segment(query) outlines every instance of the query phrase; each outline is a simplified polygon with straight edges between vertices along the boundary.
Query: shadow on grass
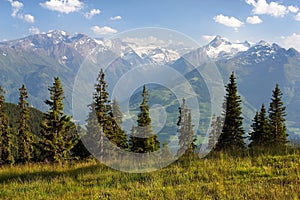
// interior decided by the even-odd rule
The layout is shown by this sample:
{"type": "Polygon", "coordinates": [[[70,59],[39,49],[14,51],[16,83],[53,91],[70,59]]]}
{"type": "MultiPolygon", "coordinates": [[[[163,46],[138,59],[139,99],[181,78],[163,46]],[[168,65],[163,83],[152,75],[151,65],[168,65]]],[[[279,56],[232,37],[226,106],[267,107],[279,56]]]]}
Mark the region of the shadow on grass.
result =
{"type": "MultiPolygon", "coordinates": [[[[16,166],[11,168],[5,167],[2,170],[0,167],[0,184],[4,183],[17,182],[29,182],[37,180],[41,180],[50,181],[56,178],[63,177],[72,179],[77,182],[81,182],[83,180],[87,181],[88,179],[100,181],[104,178],[97,175],[109,172],[114,173],[117,171],[104,165],[95,162],[91,163],[87,162],[88,163],[78,163],[62,165],[53,165],[45,164],[37,165],[37,164],[26,166],[16,166]],[[83,179],[82,180],[82,176],[87,174],[92,175],[83,179]],[[35,166],[38,169],[34,169],[35,166]]],[[[212,154],[206,157],[206,159],[214,161],[215,160],[228,160],[236,158],[252,158],[252,165],[271,167],[275,169],[280,168],[278,169],[285,168],[289,165],[293,165],[293,163],[299,161],[300,149],[295,149],[292,151],[283,153],[284,156],[279,156],[283,154],[278,154],[274,157],[273,153],[259,153],[253,154],[249,153],[245,155],[239,156],[232,156],[224,154],[212,154]]],[[[142,183],[151,178],[152,173],[140,174],[139,173],[135,174],[127,174],[125,171],[126,176],[122,176],[116,175],[115,178],[119,178],[121,182],[125,182],[138,181],[142,183]]],[[[179,160],[173,163],[169,166],[162,169],[162,171],[167,170],[174,167],[175,168],[179,167],[188,169],[189,167],[197,162],[197,159],[193,159],[189,160],[179,160]]]]}
{"type": "MultiPolygon", "coordinates": [[[[20,171],[14,171],[13,167],[11,172],[5,172],[0,175],[0,183],[8,183],[17,181],[18,182],[24,182],[42,179],[48,181],[54,179],[58,177],[69,177],[77,181],[77,179],[78,175],[82,174],[91,173],[96,173],[100,171],[107,170],[107,167],[103,166],[99,164],[93,164],[91,165],[68,170],[63,170],[63,167],[61,172],[54,167],[53,169],[47,169],[45,170],[41,168],[40,171],[30,172],[26,172],[25,169],[23,173],[21,170],[23,169],[17,169],[20,171]]],[[[66,165],[66,169],[70,168],[66,165]]]]}

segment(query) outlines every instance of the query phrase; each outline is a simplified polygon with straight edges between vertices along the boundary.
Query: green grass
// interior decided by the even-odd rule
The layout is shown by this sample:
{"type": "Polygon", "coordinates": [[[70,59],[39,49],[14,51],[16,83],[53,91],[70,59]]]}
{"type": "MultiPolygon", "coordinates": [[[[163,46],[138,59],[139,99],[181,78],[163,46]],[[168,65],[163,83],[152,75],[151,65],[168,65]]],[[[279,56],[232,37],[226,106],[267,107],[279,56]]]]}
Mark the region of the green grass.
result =
{"type": "Polygon", "coordinates": [[[90,199],[178,199],[292,199],[300,199],[300,153],[295,153],[290,155],[275,156],[239,157],[235,158],[223,155],[217,158],[210,158],[192,161],[189,165],[176,163],[166,168],[151,173],[137,174],[126,173],[113,170],[93,161],[79,163],[66,165],[34,164],[11,167],[4,167],[0,168],[0,199],[90,199]]]}

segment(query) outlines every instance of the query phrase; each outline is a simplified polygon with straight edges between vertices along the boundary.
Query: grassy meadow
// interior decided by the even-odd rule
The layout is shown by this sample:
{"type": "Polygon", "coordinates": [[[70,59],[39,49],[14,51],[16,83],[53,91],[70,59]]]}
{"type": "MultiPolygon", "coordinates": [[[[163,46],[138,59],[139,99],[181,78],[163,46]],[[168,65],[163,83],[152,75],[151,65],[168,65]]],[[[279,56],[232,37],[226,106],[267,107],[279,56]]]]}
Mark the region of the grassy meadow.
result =
{"type": "Polygon", "coordinates": [[[196,159],[188,163],[178,162],[157,171],[149,173],[138,174],[121,172],[111,169],[92,160],[80,163],[66,164],[36,164],[22,165],[11,167],[4,167],[0,168],[0,199],[20,199],[24,200],[39,199],[127,199],[276,199],[280,200],[287,199],[300,199],[300,152],[296,152],[285,155],[267,155],[239,157],[234,157],[223,155],[202,159],[196,159]]]}

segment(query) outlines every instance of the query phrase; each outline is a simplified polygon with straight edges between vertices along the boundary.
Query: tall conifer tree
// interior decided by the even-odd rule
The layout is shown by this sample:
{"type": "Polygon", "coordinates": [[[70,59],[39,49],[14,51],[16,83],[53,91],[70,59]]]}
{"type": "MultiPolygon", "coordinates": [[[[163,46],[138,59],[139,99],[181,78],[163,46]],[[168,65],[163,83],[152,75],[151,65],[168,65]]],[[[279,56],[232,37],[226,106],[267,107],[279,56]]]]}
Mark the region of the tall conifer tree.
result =
{"type": "Polygon", "coordinates": [[[23,84],[21,88],[19,89],[20,93],[19,101],[18,105],[19,113],[20,113],[18,123],[19,123],[18,132],[18,150],[19,162],[23,163],[27,163],[29,162],[31,158],[31,154],[33,150],[33,138],[31,134],[30,127],[28,123],[29,117],[30,119],[29,112],[29,104],[26,99],[28,98],[28,93],[24,84],[23,84]]]}
{"type": "Polygon", "coordinates": [[[259,115],[260,114],[257,110],[255,114],[255,115],[252,121],[253,121],[252,126],[251,124],[252,130],[252,132],[248,135],[250,135],[249,140],[251,141],[249,145],[250,148],[254,148],[254,147],[259,145],[260,147],[261,143],[261,134],[259,130],[260,128],[259,129],[260,124],[259,115]]]}
{"type": "Polygon", "coordinates": [[[116,98],[114,98],[112,102],[112,110],[113,116],[115,120],[117,123],[117,124],[121,125],[123,121],[123,118],[121,110],[118,102],[116,98]]]}
{"type": "Polygon", "coordinates": [[[211,132],[209,134],[208,144],[207,149],[212,150],[215,146],[218,141],[218,139],[222,131],[223,122],[221,117],[219,116],[213,115],[212,119],[211,128],[211,132]]]}
{"type": "Polygon", "coordinates": [[[178,125],[178,129],[179,137],[178,135],[179,143],[179,148],[177,153],[178,157],[179,155],[183,155],[188,157],[192,157],[195,147],[196,149],[195,141],[195,137],[193,129],[191,113],[191,111],[187,106],[184,98],[183,97],[182,104],[179,108],[179,115],[177,125],[178,125]]]}
{"type": "Polygon", "coordinates": [[[103,69],[101,69],[97,79],[97,84],[96,82],[95,89],[94,98],[96,114],[98,121],[99,125],[101,128],[106,137],[114,144],[118,147],[125,149],[128,145],[127,144],[127,136],[116,121],[121,119],[119,118],[115,119],[113,116],[113,112],[111,103],[109,99],[109,94],[107,91],[107,85],[105,79],[105,75],[103,69]]]}
{"type": "Polygon", "coordinates": [[[133,133],[130,137],[130,150],[137,153],[142,153],[153,152],[159,150],[160,146],[160,143],[158,139],[156,134],[153,132],[151,124],[151,120],[149,112],[148,97],[148,92],[145,85],[144,84],[142,95],[143,99],[141,104],[140,105],[140,113],[139,113],[137,121],[138,125],[137,127],[133,129],[133,133]]]}
{"type": "Polygon", "coordinates": [[[42,156],[49,161],[62,162],[70,156],[71,149],[75,146],[78,141],[78,136],[76,133],[76,129],[75,125],[71,121],[71,117],[63,113],[64,107],[63,101],[64,99],[64,92],[59,78],[55,76],[54,80],[53,85],[48,88],[50,95],[50,100],[46,100],[45,103],[51,108],[44,115],[43,120],[41,124],[41,138],[39,142],[41,149],[42,156]]]}
{"type": "Polygon", "coordinates": [[[274,147],[280,148],[285,146],[288,141],[287,139],[288,135],[286,132],[285,118],[286,114],[285,111],[286,107],[283,105],[282,98],[282,92],[281,92],[278,84],[276,84],[276,86],[273,92],[268,112],[269,114],[270,127],[273,140],[273,143],[274,147]]]}
{"type": "Polygon", "coordinates": [[[93,101],[93,103],[89,105],[90,110],[87,121],[86,128],[86,135],[83,136],[83,139],[85,143],[85,145],[88,145],[89,149],[97,158],[103,154],[103,148],[104,150],[103,144],[103,140],[104,134],[101,127],[100,127],[96,112],[95,108],[95,104],[93,101]]]}
{"type": "Polygon", "coordinates": [[[263,149],[261,148],[266,148],[272,146],[272,139],[270,129],[270,125],[268,119],[266,115],[266,110],[264,104],[262,104],[260,112],[256,112],[256,114],[253,120],[252,128],[253,130],[250,134],[250,138],[249,138],[251,142],[249,145],[249,147],[253,149],[258,148],[263,149]]]}
{"type": "Polygon", "coordinates": [[[4,96],[5,92],[0,85],[0,165],[4,164],[8,164],[10,165],[14,164],[14,157],[12,151],[13,144],[12,141],[12,136],[9,131],[8,117],[7,116],[5,110],[5,100],[4,96]]]}
{"type": "Polygon", "coordinates": [[[225,116],[223,128],[217,144],[214,150],[221,151],[225,151],[235,153],[237,153],[245,149],[245,143],[243,139],[244,131],[243,126],[242,128],[243,122],[241,103],[241,99],[238,94],[235,75],[233,71],[230,77],[230,81],[226,87],[226,93],[224,105],[226,110],[224,112],[225,116]]]}

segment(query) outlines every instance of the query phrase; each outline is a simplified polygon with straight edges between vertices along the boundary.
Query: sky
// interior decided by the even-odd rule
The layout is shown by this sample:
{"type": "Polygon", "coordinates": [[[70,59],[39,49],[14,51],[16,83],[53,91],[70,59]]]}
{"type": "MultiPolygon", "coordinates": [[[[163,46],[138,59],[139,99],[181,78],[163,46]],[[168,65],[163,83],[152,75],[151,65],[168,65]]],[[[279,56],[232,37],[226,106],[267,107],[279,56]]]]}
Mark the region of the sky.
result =
{"type": "Polygon", "coordinates": [[[246,40],[252,42],[256,42],[263,40],[272,43],[276,43],[286,48],[294,47],[300,52],[300,0],[203,0],[152,0],[148,1],[144,0],[0,0],[0,41],[6,41],[21,38],[33,34],[48,32],[51,30],[63,30],[72,34],[79,33],[83,33],[93,37],[111,37],[115,34],[138,28],[149,27],[155,27],[171,29],[182,33],[192,38],[201,45],[207,44],[214,36],[219,35],[228,39],[233,42],[241,42],[246,40]]]}

